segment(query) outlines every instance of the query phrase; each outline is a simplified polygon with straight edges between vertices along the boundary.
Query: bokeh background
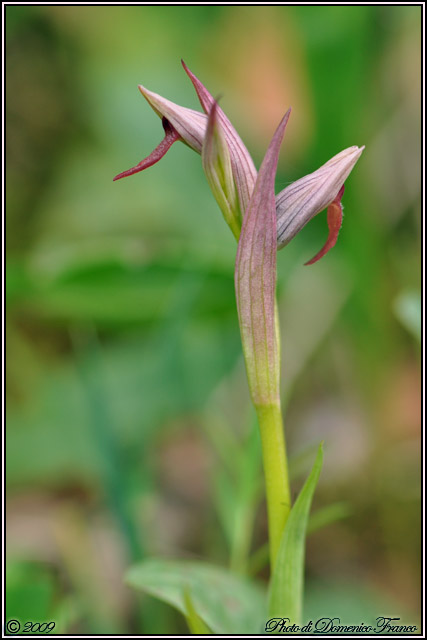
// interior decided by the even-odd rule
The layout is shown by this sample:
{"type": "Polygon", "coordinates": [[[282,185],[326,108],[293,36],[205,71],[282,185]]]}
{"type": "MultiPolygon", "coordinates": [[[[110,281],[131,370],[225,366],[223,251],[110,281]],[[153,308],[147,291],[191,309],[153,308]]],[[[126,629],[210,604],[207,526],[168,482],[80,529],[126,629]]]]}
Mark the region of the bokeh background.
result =
{"type": "Polygon", "coordinates": [[[124,586],[123,573],[132,563],[149,556],[205,559],[266,580],[266,527],[259,442],[246,384],[234,298],[233,272],[236,244],[210,193],[198,155],[178,142],[159,164],[138,175],[113,183],[113,176],[142,160],[162,138],[161,122],[137,91],[138,82],[183,106],[200,108],[194,91],[180,64],[181,56],[221,102],[259,165],[274,129],[287,107],[293,108],[280,158],[276,191],[315,169],[348,145],[367,145],[346,185],[344,222],[337,247],[314,267],[302,266],[323,244],[327,236],[326,213],[319,214],[278,256],[284,412],[295,496],[311,466],[317,444],[324,439],[326,454],[307,546],[306,617],[338,616],[357,625],[384,614],[420,625],[420,47],[421,7],[376,6],[338,7],[141,6],[137,7],[10,6],[6,8],[7,172],[7,454],[8,618],[57,621],[56,631],[88,633],[186,633],[186,623],[171,608],[124,586]]]}

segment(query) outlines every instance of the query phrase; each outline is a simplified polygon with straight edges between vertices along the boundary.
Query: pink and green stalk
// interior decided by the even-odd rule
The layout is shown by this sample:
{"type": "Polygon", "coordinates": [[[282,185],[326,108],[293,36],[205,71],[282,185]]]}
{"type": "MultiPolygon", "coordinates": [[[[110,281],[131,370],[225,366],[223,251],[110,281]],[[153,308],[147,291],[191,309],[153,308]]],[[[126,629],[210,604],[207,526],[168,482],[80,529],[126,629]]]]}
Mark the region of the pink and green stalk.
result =
{"type": "Polygon", "coordinates": [[[278,551],[282,534],[291,506],[286,450],[280,403],[280,374],[279,331],[276,319],[276,277],[277,225],[274,187],[279,151],[290,113],[289,109],[279,125],[263,160],[244,219],[239,241],[236,259],[235,278],[236,296],[241,336],[251,397],[258,416],[262,443],[270,539],[270,555],[272,568],[278,551]]]}

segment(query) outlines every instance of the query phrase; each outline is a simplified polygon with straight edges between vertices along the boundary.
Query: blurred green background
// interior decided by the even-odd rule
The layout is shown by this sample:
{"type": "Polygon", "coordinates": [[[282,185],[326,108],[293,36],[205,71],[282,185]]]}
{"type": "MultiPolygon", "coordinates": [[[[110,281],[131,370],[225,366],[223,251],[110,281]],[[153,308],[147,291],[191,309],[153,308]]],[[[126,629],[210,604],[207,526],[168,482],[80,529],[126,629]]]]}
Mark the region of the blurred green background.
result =
{"type": "Polygon", "coordinates": [[[147,556],[201,558],[267,579],[263,550],[267,535],[259,442],[246,384],[234,298],[233,274],[236,245],[207,186],[198,154],[177,143],[159,164],[138,175],[113,183],[113,176],[142,160],[162,138],[161,122],[136,89],[139,83],[182,105],[200,109],[195,93],[180,64],[181,56],[221,103],[259,165],[274,129],[288,106],[293,108],[282,149],[276,185],[278,191],[350,145],[367,145],[346,186],[344,222],[336,248],[314,267],[302,266],[323,244],[327,235],[326,214],[320,214],[278,255],[284,412],[295,496],[311,465],[317,443],[325,439],[325,464],[312,510],[339,503],[332,523],[312,533],[307,544],[306,617],[339,616],[357,625],[384,614],[420,624],[420,43],[421,7],[375,6],[337,7],[141,6],[137,7],[10,6],[6,8],[7,170],[7,452],[8,618],[57,621],[56,631],[86,633],[186,633],[186,625],[173,610],[124,586],[123,573],[130,564],[147,556]]]}

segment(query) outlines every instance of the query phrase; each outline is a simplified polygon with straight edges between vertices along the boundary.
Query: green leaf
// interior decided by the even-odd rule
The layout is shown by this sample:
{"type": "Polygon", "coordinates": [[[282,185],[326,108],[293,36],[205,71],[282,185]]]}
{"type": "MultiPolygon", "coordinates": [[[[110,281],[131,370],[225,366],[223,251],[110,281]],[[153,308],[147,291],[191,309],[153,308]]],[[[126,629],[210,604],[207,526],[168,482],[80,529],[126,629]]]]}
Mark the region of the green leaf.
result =
{"type": "Polygon", "coordinates": [[[302,489],[290,513],[282,538],[271,583],[269,606],[269,617],[288,617],[291,624],[301,624],[303,594],[305,542],[308,518],[313,495],[319,478],[323,460],[323,442],[319,446],[317,456],[311,472],[302,489]]]}
{"type": "Polygon", "coordinates": [[[186,606],[186,617],[189,628],[192,634],[197,635],[211,635],[211,631],[209,629],[198,615],[194,606],[189,589],[185,588],[183,593],[185,608],[186,606]]]}
{"type": "Polygon", "coordinates": [[[213,634],[235,634],[256,633],[261,630],[266,618],[266,598],[263,589],[255,583],[241,578],[222,568],[199,562],[153,559],[149,559],[131,568],[126,574],[125,580],[128,585],[170,604],[188,618],[188,607],[185,601],[185,590],[191,593],[193,605],[198,617],[211,629],[213,634]]]}

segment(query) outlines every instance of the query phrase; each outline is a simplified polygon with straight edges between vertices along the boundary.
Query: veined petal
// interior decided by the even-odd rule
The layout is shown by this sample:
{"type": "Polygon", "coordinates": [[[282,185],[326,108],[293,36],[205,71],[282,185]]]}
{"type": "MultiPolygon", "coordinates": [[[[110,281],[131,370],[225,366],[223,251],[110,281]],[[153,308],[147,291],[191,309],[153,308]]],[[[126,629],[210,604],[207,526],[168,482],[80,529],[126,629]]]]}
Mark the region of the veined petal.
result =
{"type": "Polygon", "coordinates": [[[201,153],[202,146],[207,124],[207,116],[201,113],[188,108],[183,107],[172,102],[155,93],[148,90],[139,84],[139,90],[156,113],[162,118],[166,118],[178,133],[183,142],[199,153],[201,153]]]}
{"type": "Polygon", "coordinates": [[[248,207],[244,218],[237,251],[235,274],[236,296],[242,342],[251,396],[256,407],[276,404],[279,400],[279,364],[278,341],[276,333],[275,306],[277,234],[277,226],[274,187],[279,151],[290,112],[290,109],[284,117],[275,133],[262,163],[248,207]]]}
{"type": "MultiPolygon", "coordinates": [[[[257,172],[252,159],[244,144],[228,118],[219,106],[217,112],[218,121],[223,129],[230,152],[231,162],[234,177],[239,198],[240,207],[243,214],[246,210],[253,191],[257,176],[257,172]]],[[[213,97],[200,81],[190,70],[182,60],[181,62],[186,72],[193,84],[204,112],[209,114],[212,105],[215,101],[213,97]]]]}
{"type": "Polygon", "coordinates": [[[209,113],[207,129],[202,149],[202,164],[213,194],[223,213],[225,219],[237,240],[239,239],[241,224],[241,218],[235,185],[233,177],[229,150],[222,129],[218,124],[217,117],[218,104],[214,101],[209,113]]]}
{"type": "Polygon", "coordinates": [[[363,151],[364,147],[353,146],[336,155],[316,171],[287,186],[276,198],[278,250],[284,247],[314,216],[325,208],[334,200],[357,161],[363,151]]]}

